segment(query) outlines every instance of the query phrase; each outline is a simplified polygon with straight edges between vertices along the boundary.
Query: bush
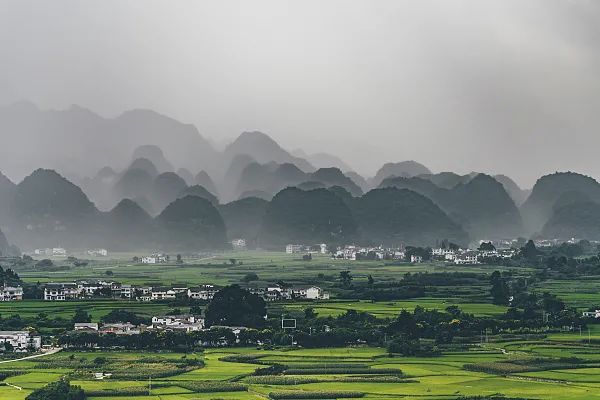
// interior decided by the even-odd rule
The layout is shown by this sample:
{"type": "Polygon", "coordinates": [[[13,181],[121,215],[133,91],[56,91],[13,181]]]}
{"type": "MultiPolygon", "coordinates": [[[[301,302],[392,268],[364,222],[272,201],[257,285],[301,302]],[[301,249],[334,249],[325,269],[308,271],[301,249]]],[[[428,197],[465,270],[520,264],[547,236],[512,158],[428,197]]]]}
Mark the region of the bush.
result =
{"type": "Polygon", "coordinates": [[[26,400],[50,400],[54,399],[59,400],[86,400],[86,395],[80,386],[72,386],[66,379],[62,379],[56,382],[53,382],[39,389],[34,390],[33,392],[26,397],[26,400]]]}
{"type": "Polygon", "coordinates": [[[324,373],[331,374],[345,374],[368,375],[403,375],[402,370],[391,368],[380,368],[376,369],[366,368],[323,368],[317,367],[319,368],[307,369],[309,368],[301,369],[288,369],[283,372],[284,375],[320,375],[324,373]]]}
{"type": "Polygon", "coordinates": [[[352,391],[287,391],[280,392],[270,392],[268,397],[275,400],[298,399],[327,399],[350,398],[360,398],[365,396],[365,393],[362,392],[352,391]]]}
{"type": "Polygon", "coordinates": [[[228,392],[232,392],[247,391],[249,386],[239,383],[223,382],[219,381],[215,382],[205,382],[183,381],[179,381],[175,384],[178,386],[192,391],[198,393],[228,392]]]}

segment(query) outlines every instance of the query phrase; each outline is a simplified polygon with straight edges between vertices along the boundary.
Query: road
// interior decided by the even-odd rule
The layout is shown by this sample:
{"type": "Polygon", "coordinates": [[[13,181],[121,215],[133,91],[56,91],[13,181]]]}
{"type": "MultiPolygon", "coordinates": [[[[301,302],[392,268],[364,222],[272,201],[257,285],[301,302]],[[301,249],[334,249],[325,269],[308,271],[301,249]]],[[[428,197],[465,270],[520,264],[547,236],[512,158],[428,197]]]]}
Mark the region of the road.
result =
{"type": "Polygon", "coordinates": [[[28,356],[21,358],[8,360],[0,361],[0,364],[14,362],[32,359],[45,356],[48,355],[54,354],[62,350],[62,348],[58,347],[60,348],[56,348],[50,349],[50,350],[43,353],[28,356]]]}

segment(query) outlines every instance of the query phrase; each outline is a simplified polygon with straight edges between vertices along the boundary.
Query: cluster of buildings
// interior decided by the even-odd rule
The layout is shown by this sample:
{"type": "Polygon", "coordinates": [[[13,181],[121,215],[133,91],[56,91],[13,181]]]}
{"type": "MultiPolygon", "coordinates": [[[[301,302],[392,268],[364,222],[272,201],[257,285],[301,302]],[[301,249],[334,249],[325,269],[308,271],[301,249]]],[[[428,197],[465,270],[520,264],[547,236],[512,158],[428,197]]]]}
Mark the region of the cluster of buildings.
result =
{"type": "Polygon", "coordinates": [[[516,250],[512,248],[485,250],[439,248],[434,248],[432,251],[432,257],[435,259],[453,263],[459,265],[479,264],[483,259],[492,257],[507,258],[511,258],[516,255],[516,250]]]}
{"type": "MultiPolygon", "coordinates": [[[[44,301],[60,301],[98,297],[120,298],[143,301],[173,300],[179,297],[186,297],[192,299],[210,301],[221,288],[208,284],[195,287],[161,287],[137,286],[111,281],[83,281],[60,283],[47,283],[44,287],[44,301]]],[[[318,300],[329,299],[329,293],[325,292],[320,288],[315,286],[298,288],[283,288],[278,286],[264,288],[250,289],[251,292],[260,296],[266,301],[299,299],[318,300]]],[[[18,300],[22,299],[22,291],[18,300]]]]}
{"type": "Polygon", "coordinates": [[[0,331],[0,347],[7,351],[7,344],[11,346],[13,351],[18,352],[36,351],[40,349],[42,345],[41,340],[41,336],[35,335],[28,331],[0,331]]]}
{"type": "Polygon", "coordinates": [[[36,255],[45,256],[67,256],[67,252],[65,248],[53,248],[35,249],[33,253],[36,255]]]}
{"type": "Polygon", "coordinates": [[[146,256],[141,257],[140,260],[142,264],[159,264],[168,263],[170,259],[169,255],[168,255],[161,253],[153,253],[152,255],[146,256]]]}
{"type": "Polygon", "coordinates": [[[23,299],[23,288],[20,286],[4,286],[0,288],[0,301],[15,301],[23,299]]]}
{"type": "Polygon", "coordinates": [[[299,254],[301,253],[312,254],[316,253],[325,254],[327,253],[327,244],[319,244],[310,246],[299,244],[288,244],[285,249],[287,254],[299,254]]]}
{"type": "Polygon", "coordinates": [[[244,250],[247,248],[246,241],[245,239],[239,238],[231,241],[231,243],[233,250],[244,250]]]}
{"type": "Polygon", "coordinates": [[[324,291],[319,287],[315,286],[305,287],[295,287],[284,288],[278,285],[274,285],[266,288],[250,289],[250,292],[261,297],[266,301],[291,300],[299,299],[312,300],[328,300],[330,297],[329,293],[324,291]]]}
{"type": "Polygon", "coordinates": [[[362,247],[353,245],[349,245],[339,249],[333,253],[333,258],[348,260],[372,259],[379,260],[405,260],[405,253],[403,248],[383,248],[382,246],[374,247],[362,247]]]}
{"type": "Polygon", "coordinates": [[[183,315],[154,316],[150,325],[135,325],[129,322],[121,323],[74,323],[74,331],[81,332],[86,332],[102,334],[131,335],[139,334],[144,331],[172,331],[193,332],[205,329],[204,319],[194,315],[188,314],[183,315]]]}

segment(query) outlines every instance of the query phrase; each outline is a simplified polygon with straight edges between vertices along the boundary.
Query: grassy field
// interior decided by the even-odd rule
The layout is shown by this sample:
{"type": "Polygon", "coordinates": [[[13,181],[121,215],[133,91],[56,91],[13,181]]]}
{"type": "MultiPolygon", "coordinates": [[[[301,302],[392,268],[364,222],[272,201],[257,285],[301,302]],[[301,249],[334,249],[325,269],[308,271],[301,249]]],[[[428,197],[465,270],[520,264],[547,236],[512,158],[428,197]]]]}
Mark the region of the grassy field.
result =
{"type": "MultiPolygon", "coordinates": [[[[468,395],[488,395],[499,393],[509,396],[536,399],[565,399],[578,400],[600,398],[600,347],[582,342],[578,334],[565,334],[542,341],[518,341],[499,344],[487,344],[460,352],[449,352],[437,357],[422,358],[390,356],[381,348],[359,347],[324,349],[295,349],[261,350],[253,348],[225,349],[212,349],[202,353],[184,355],[175,353],[146,354],[137,352],[106,352],[72,353],[66,351],[40,359],[0,364],[0,372],[19,370],[21,374],[7,378],[5,382],[14,386],[0,386],[0,399],[21,400],[31,391],[65,375],[70,375],[72,382],[91,392],[131,389],[145,392],[134,396],[114,396],[90,397],[95,400],[132,398],[147,399],[266,399],[271,393],[300,391],[317,392],[360,392],[368,399],[415,399],[446,400],[468,395]],[[464,365],[501,365],[507,362],[521,362],[574,355],[581,360],[581,365],[540,370],[536,364],[531,364],[531,370],[499,374],[468,370],[464,365]],[[223,358],[234,355],[259,356],[262,363],[281,363],[290,369],[291,374],[277,377],[252,377],[252,373],[259,365],[242,362],[230,362],[223,358]],[[234,382],[246,386],[247,390],[236,392],[195,392],[197,384],[230,385],[234,382]],[[176,373],[170,377],[153,377],[151,396],[147,392],[149,380],[144,375],[155,374],[172,365],[176,373]],[[204,367],[177,371],[178,362],[203,359],[204,367]],[[129,375],[98,380],[92,378],[93,371],[113,372],[117,376],[125,372],[129,375]],[[94,359],[101,357],[107,360],[101,367],[95,366],[94,359]],[[347,371],[332,370],[342,364],[347,371]],[[316,373],[310,371],[307,367],[321,369],[316,373]]],[[[600,328],[593,333],[598,336],[600,328]]]]}

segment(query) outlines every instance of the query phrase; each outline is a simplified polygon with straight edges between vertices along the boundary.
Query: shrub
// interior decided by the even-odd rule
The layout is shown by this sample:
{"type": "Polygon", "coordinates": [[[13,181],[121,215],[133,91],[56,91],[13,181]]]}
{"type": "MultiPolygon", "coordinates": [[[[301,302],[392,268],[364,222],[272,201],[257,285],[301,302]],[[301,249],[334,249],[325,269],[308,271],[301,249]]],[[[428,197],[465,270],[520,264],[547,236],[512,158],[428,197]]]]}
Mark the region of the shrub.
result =
{"type": "Polygon", "coordinates": [[[177,386],[190,390],[197,393],[227,392],[232,392],[247,391],[249,386],[239,383],[223,382],[219,381],[215,382],[207,382],[181,381],[176,383],[177,386]]]}
{"type": "Polygon", "coordinates": [[[350,398],[359,398],[364,397],[365,393],[362,392],[352,391],[287,391],[280,392],[270,392],[268,397],[275,400],[298,399],[327,399],[350,398]]]}

